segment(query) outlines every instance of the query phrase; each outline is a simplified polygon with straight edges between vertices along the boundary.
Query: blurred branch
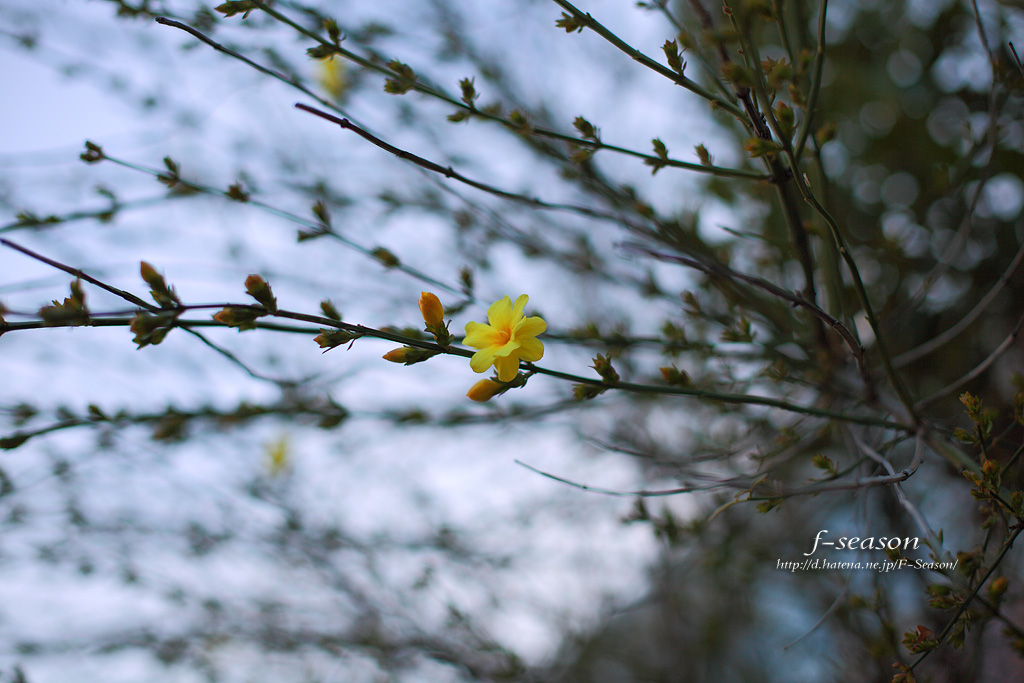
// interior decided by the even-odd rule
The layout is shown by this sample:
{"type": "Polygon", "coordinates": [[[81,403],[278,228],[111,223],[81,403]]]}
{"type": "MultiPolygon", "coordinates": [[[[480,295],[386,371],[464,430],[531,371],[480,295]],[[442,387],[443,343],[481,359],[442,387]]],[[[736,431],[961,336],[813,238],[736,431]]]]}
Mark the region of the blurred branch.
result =
{"type": "Polygon", "coordinates": [[[896,357],[893,361],[894,367],[902,367],[934,351],[947,343],[969,328],[985,310],[1003,289],[1024,258],[1024,244],[1023,242],[1014,258],[1001,275],[997,281],[968,314],[959,320],[956,324],[945,331],[914,348],[896,357]]]}
{"type": "MultiPolygon", "coordinates": [[[[901,402],[907,410],[912,419],[917,420],[916,408],[904,383],[894,369],[883,334],[872,306],[857,265],[835,220],[807,187],[801,177],[796,176],[796,184],[804,198],[824,220],[831,234],[836,246],[852,277],[856,293],[875,337],[875,342],[886,373],[901,402]]],[[[790,152],[791,163],[797,163],[790,152]]]]}
{"type": "Polygon", "coordinates": [[[102,209],[74,211],[58,215],[35,216],[23,213],[16,221],[0,226],[0,233],[12,232],[20,230],[28,230],[39,231],[56,227],[64,224],[86,220],[97,220],[102,222],[113,221],[122,211],[144,208],[159,204],[171,198],[166,194],[142,199],[123,201],[112,199],[110,206],[102,209]]]}
{"type": "MultiPolygon", "coordinates": [[[[941,547],[939,539],[917,507],[909,500],[900,483],[894,482],[893,487],[897,498],[900,503],[907,511],[923,533],[928,537],[934,551],[938,553],[941,547]]],[[[896,473],[891,463],[868,445],[852,430],[848,430],[851,437],[861,451],[881,466],[891,475],[895,475],[896,473]]],[[[915,438],[915,447],[913,460],[902,472],[909,472],[906,479],[915,472],[923,461],[924,441],[924,429],[919,429],[915,438]]]]}
{"type": "Polygon", "coordinates": [[[235,51],[230,49],[208,37],[196,29],[181,22],[158,16],[155,20],[158,24],[179,29],[186,32],[214,49],[240,61],[261,73],[280,81],[298,90],[324,106],[340,113],[344,116],[350,116],[335,103],[324,98],[293,78],[264,66],[235,51]]]}
{"type": "MultiPolygon", "coordinates": [[[[818,100],[820,95],[825,57],[825,42],[826,16],[828,0],[820,0],[817,41],[817,45],[811,77],[811,88],[807,100],[804,116],[796,133],[796,143],[794,147],[794,157],[799,160],[802,156],[806,141],[812,130],[812,122],[816,113],[818,100]]],[[[776,0],[776,6],[778,9],[782,1],[776,0]]],[[[781,16],[778,23],[783,24],[781,16]]],[[[793,172],[797,172],[796,167],[793,172]]]]}
{"type": "MultiPolygon", "coordinates": [[[[767,180],[766,176],[755,172],[736,169],[727,169],[671,159],[664,159],[593,140],[566,135],[553,130],[532,126],[526,131],[518,124],[503,117],[478,108],[453,97],[436,86],[428,84],[417,78],[408,82],[408,87],[412,90],[438,99],[456,107],[470,116],[498,123],[514,130],[587,148],[603,149],[694,171],[709,174],[758,180],[767,180]]],[[[381,74],[390,79],[400,79],[407,80],[405,76],[342,47],[303,27],[281,13],[273,9],[261,0],[250,1],[269,15],[319,43],[322,49],[338,54],[365,68],[381,74]]],[[[731,110],[736,106],[725,102],[731,110]]],[[[666,67],[661,68],[672,73],[666,67]]]]}
{"type": "MultiPolygon", "coordinates": [[[[0,238],[0,243],[52,267],[67,273],[96,286],[124,300],[148,311],[157,313],[166,312],[166,309],[150,304],[144,300],[126,291],[116,288],[101,281],[76,268],[70,267],[16,244],[5,238],[0,238]]],[[[286,381],[262,375],[249,367],[232,353],[209,340],[199,332],[186,328],[186,332],[197,338],[205,345],[226,358],[239,367],[253,378],[278,384],[287,383],[286,381]]],[[[0,323],[0,335],[10,329],[7,325],[0,323]]]]}
{"type": "MultiPolygon", "coordinates": [[[[308,237],[326,236],[367,257],[380,261],[376,248],[367,247],[342,235],[325,223],[311,220],[247,196],[244,200],[240,200],[229,191],[204,185],[176,176],[174,182],[189,191],[223,198],[255,207],[265,212],[304,227],[310,231],[308,237]]],[[[400,262],[389,267],[404,273],[420,281],[442,289],[450,293],[459,294],[463,293],[460,287],[446,283],[420,270],[400,262]]],[[[110,156],[104,152],[102,159],[126,168],[151,175],[159,180],[167,180],[166,172],[110,156]]],[[[176,196],[173,189],[169,196],[176,196]]]]}
{"type": "Polygon", "coordinates": [[[672,81],[717,106],[727,111],[738,118],[743,119],[744,112],[732,103],[706,90],[680,72],[675,71],[655,61],[638,50],[629,45],[588,13],[584,13],[566,0],[552,0],[558,5],[570,13],[572,18],[582,26],[592,30],[635,61],[672,81]]]}
{"type": "Polygon", "coordinates": [[[953,393],[966,384],[982,374],[1001,356],[1010,349],[1020,336],[1024,326],[1024,314],[1022,314],[1011,333],[978,365],[959,379],[932,395],[919,401],[915,406],[915,410],[919,410],[953,393]]]}
{"type": "MultiPolygon", "coordinates": [[[[985,573],[965,598],[954,614],[949,620],[937,638],[937,644],[941,644],[976,597],[980,590],[997,569],[1017,538],[1024,529],[1024,524],[1018,522],[1017,527],[1006,541],[995,559],[985,573]]],[[[938,649],[937,646],[926,651],[911,665],[911,669],[916,668],[934,652],[938,649]]]]}
{"type": "Polygon", "coordinates": [[[627,243],[622,247],[662,260],[680,263],[714,276],[730,278],[750,284],[792,304],[805,309],[836,331],[848,346],[854,358],[869,397],[875,395],[874,384],[864,363],[864,349],[846,326],[815,304],[764,279],[737,272],[721,265],[705,264],[691,258],[660,253],[639,245],[627,243]]]}

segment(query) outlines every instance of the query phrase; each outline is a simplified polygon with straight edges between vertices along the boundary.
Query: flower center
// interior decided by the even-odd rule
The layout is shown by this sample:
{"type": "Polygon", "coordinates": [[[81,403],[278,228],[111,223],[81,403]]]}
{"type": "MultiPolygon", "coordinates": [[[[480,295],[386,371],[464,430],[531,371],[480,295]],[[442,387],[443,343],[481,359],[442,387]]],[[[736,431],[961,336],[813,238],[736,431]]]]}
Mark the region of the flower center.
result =
{"type": "Polygon", "coordinates": [[[502,329],[504,330],[500,330],[498,336],[501,343],[503,345],[509,342],[511,338],[512,334],[511,330],[507,329],[502,329]]]}

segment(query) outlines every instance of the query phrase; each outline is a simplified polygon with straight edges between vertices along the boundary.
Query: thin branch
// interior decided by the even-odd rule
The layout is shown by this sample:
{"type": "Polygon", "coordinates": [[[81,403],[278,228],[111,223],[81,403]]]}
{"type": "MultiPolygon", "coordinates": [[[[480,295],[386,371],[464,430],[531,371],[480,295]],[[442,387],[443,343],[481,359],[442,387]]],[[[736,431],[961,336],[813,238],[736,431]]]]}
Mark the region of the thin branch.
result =
{"type": "Polygon", "coordinates": [[[709,275],[736,279],[759,288],[794,305],[807,310],[838,333],[852,352],[862,379],[870,395],[874,394],[873,382],[864,362],[864,349],[848,328],[841,322],[815,304],[764,279],[737,272],[723,265],[706,264],[692,258],[660,253],[639,245],[626,243],[622,247],[648,255],[660,260],[680,263],[696,269],[709,275]]]}
{"type": "Polygon", "coordinates": [[[558,5],[570,13],[575,18],[635,61],[663,76],[699,96],[726,110],[738,118],[743,117],[744,112],[732,103],[708,91],[690,79],[650,58],[638,50],[629,45],[588,13],[583,12],[565,0],[552,0],[558,5]]]}
{"type": "Polygon", "coordinates": [[[1016,255],[995,284],[983,298],[976,304],[974,308],[955,325],[944,332],[914,348],[896,357],[893,361],[894,367],[902,367],[928,354],[944,345],[970,327],[1002,290],[1024,258],[1024,244],[1023,242],[1016,255]]]}
{"type": "MultiPolygon", "coordinates": [[[[273,206],[253,198],[250,198],[241,203],[255,207],[267,213],[289,221],[330,238],[363,255],[378,260],[373,249],[362,245],[348,238],[323,224],[273,206]]],[[[446,283],[420,270],[399,262],[393,268],[423,282],[440,288],[457,295],[464,295],[460,287],[446,283]]],[[[227,191],[197,183],[180,177],[175,180],[189,190],[213,196],[221,197],[237,202],[227,191]]],[[[149,174],[160,179],[165,172],[114,157],[104,153],[103,160],[140,172],[149,174]]]]}
{"type": "Polygon", "coordinates": [[[725,481],[704,485],[690,485],[676,488],[660,490],[645,490],[625,491],[602,488],[579,483],[539,469],[516,458],[515,463],[537,474],[574,488],[594,493],[616,497],[664,497],[725,487],[735,487],[744,488],[748,485],[725,481]]]}
{"type": "Polygon", "coordinates": [[[789,489],[773,490],[770,496],[759,497],[752,495],[757,485],[763,481],[763,477],[752,479],[748,478],[717,481],[713,483],[700,485],[692,484],[671,489],[651,490],[644,489],[628,491],[603,488],[580,483],[542,470],[516,459],[515,463],[545,477],[581,490],[616,497],[663,497],[722,488],[739,488],[750,495],[744,501],[764,500],[815,494],[827,491],[856,490],[876,486],[886,486],[901,483],[910,477],[914,472],[909,467],[899,472],[884,476],[863,477],[850,481],[827,481],[814,483],[807,486],[789,489]]]}
{"type": "Polygon", "coordinates": [[[155,19],[156,23],[166,26],[176,28],[186,32],[216,50],[242,62],[263,74],[267,75],[295,88],[318,102],[322,105],[347,116],[349,115],[336,104],[322,97],[315,92],[293,78],[287,76],[264,66],[233,50],[215,41],[196,29],[186,24],[160,16],[155,19]]]}
{"type": "MultiPolygon", "coordinates": [[[[742,394],[736,394],[686,387],[652,385],[622,382],[610,387],[601,380],[548,369],[523,361],[520,367],[528,373],[541,374],[577,383],[637,393],[688,396],[713,402],[747,405],[757,405],[822,418],[912,432],[913,426],[879,417],[849,414],[804,406],[773,398],[742,394]]],[[[259,306],[244,304],[212,304],[190,305],[172,308],[158,309],[163,313],[202,309],[219,309],[227,307],[249,310],[265,315],[306,322],[328,328],[340,329],[363,336],[390,341],[443,354],[471,358],[474,351],[453,346],[443,347],[435,343],[361,325],[339,321],[324,317],[279,309],[272,314],[259,306]]],[[[46,328],[53,326],[39,323],[6,323],[0,323],[0,334],[9,331],[46,328]]],[[[90,320],[89,326],[129,326],[132,318],[111,318],[95,321],[90,320]]],[[[182,327],[187,330],[188,321],[183,321],[182,327]]]]}
{"type": "MultiPolygon", "coordinates": [[[[793,176],[799,172],[798,159],[790,154],[790,169],[785,168],[775,155],[764,155],[763,160],[771,175],[798,260],[802,268],[804,277],[804,298],[812,303],[817,301],[815,281],[815,266],[808,233],[790,183],[793,176]]],[[[728,0],[723,0],[725,5],[741,43],[741,52],[748,63],[748,68],[755,78],[755,98],[748,87],[737,87],[737,94],[743,104],[753,131],[758,138],[769,141],[775,137],[785,150],[790,150],[790,141],[782,133],[774,114],[764,81],[764,75],[755,44],[747,40],[744,30],[739,24],[728,0]],[[757,98],[761,100],[763,112],[757,106],[757,98]]],[[[814,320],[817,343],[822,353],[827,357],[831,357],[833,351],[820,320],[814,320]]],[[[868,384],[869,402],[875,401],[873,384],[868,384]]],[[[723,54],[728,57],[723,46],[723,54]]]]}
{"type": "MultiPolygon", "coordinates": [[[[757,172],[703,165],[671,159],[664,159],[598,141],[571,136],[550,129],[530,127],[529,134],[595,150],[606,150],[647,160],[656,161],[660,164],[718,176],[742,178],[765,181],[768,177],[757,172]]],[[[388,78],[399,79],[404,77],[373,60],[369,60],[323,38],[270,7],[261,0],[250,0],[259,8],[274,18],[317,42],[322,46],[367,69],[381,74],[388,78]]],[[[514,125],[507,119],[477,108],[451,96],[439,88],[418,79],[408,84],[412,90],[443,101],[474,117],[494,122],[520,133],[523,129],[514,125]]],[[[736,107],[726,102],[730,109],[736,107]]]]}
{"type": "Polygon", "coordinates": [[[841,590],[827,609],[817,621],[802,635],[783,647],[783,651],[788,650],[795,646],[811,635],[841,606],[847,605],[847,597],[854,570],[852,569],[848,572],[846,580],[841,590]]]}
{"type": "Polygon", "coordinates": [[[107,284],[78,269],[63,264],[17,244],[5,238],[0,238],[0,244],[4,245],[45,264],[74,276],[98,287],[130,303],[150,311],[160,311],[159,307],[149,303],[135,295],[107,284]]]}
{"type": "Polygon", "coordinates": [[[794,155],[798,160],[801,156],[807,139],[811,131],[811,126],[820,93],[823,74],[827,4],[828,0],[821,0],[818,25],[817,46],[811,79],[811,90],[808,98],[804,116],[796,133],[796,143],[794,151],[794,155]]]}
{"type": "Polygon", "coordinates": [[[528,370],[578,383],[639,393],[690,396],[709,401],[729,404],[756,405],[780,409],[789,412],[814,416],[825,419],[834,419],[846,422],[882,427],[909,432],[913,432],[916,428],[912,425],[883,418],[864,415],[854,415],[805,406],[773,398],[744,394],[727,393],[701,389],[693,387],[685,387],[638,384],[625,382],[609,385],[602,380],[579,376],[539,367],[528,362],[522,365],[528,370]]]}
{"type": "Polygon", "coordinates": [[[1024,326],[1024,315],[1022,315],[1011,332],[995,350],[974,368],[959,379],[932,395],[920,401],[914,406],[915,412],[953,393],[967,383],[978,377],[984,372],[1017,341],[1024,326]]]}
{"type": "MultiPolygon", "coordinates": [[[[78,269],[60,263],[19,245],[5,238],[0,238],[0,243],[43,263],[81,279],[115,295],[128,302],[152,312],[166,312],[167,310],[151,304],[131,293],[114,287],[99,280],[78,269]]],[[[197,338],[205,345],[226,358],[239,367],[253,378],[278,384],[287,383],[283,380],[262,375],[251,368],[229,351],[212,342],[199,332],[185,328],[187,332],[197,338]]],[[[4,325],[0,327],[0,332],[7,331],[8,327],[4,325]]]]}
{"type": "MultiPolygon", "coordinates": [[[[810,204],[826,224],[838,250],[851,275],[856,293],[875,337],[875,342],[887,376],[902,403],[909,413],[912,419],[917,419],[915,406],[909,392],[893,366],[887,344],[865,287],[858,267],[835,220],[821,204],[805,184],[800,176],[796,174],[796,184],[806,202],[810,204]]],[[[791,162],[795,164],[796,160],[792,156],[792,151],[788,150],[791,162]]]]}
{"type": "MultiPolygon", "coordinates": [[[[721,392],[690,387],[639,384],[621,381],[610,386],[604,380],[580,376],[541,367],[522,360],[519,367],[532,374],[541,374],[582,384],[637,393],[660,394],[687,396],[720,403],[745,405],[758,405],[796,413],[860,424],[877,426],[905,431],[913,431],[913,426],[879,417],[853,415],[801,405],[769,397],[721,392]]],[[[439,353],[470,358],[476,352],[452,346],[442,346],[435,343],[361,325],[343,322],[330,318],[278,309],[272,312],[261,306],[241,304],[182,306],[158,308],[131,294],[115,288],[87,275],[79,270],[52,260],[18,246],[5,239],[0,239],[0,243],[5,244],[58,269],[80,277],[151,312],[168,313],[214,307],[222,308],[228,306],[251,311],[264,316],[274,316],[349,331],[359,335],[387,340],[439,353]]],[[[7,330],[7,323],[0,323],[0,334],[7,330]]],[[[198,332],[187,330],[198,337],[198,332]]]]}
{"type": "MultiPolygon", "coordinates": [[[[914,520],[923,533],[935,544],[934,548],[938,551],[938,538],[917,507],[907,497],[900,483],[894,483],[894,489],[898,500],[914,520]]],[[[895,471],[891,463],[863,441],[859,437],[853,430],[849,430],[850,435],[857,446],[863,453],[880,465],[891,475],[896,475],[895,471]]],[[[908,472],[906,479],[915,472],[923,461],[924,439],[923,429],[919,429],[916,435],[914,456],[911,463],[901,473],[908,472]]]]}
{"type": "MultiPolygon", "coordinates": [[[[486,184],[471,180],[455,172],[449,167],[445,167],[393,146],[376,137],[348,120],[331,115],[304,104],[298,103],[294,107],[318,116],[338,125],[344,129],[351,130],[375,145],[405,160],[410,161],[426,169],[454,179],[476,188],[504,198],[527,203],[542,208],[569,210],[594,216],[593,209],[574,205],[553,204],[534,198],[505,191],[486,184]]],[[[770,176],[752,171],[692,163],[670,158],[663,158],[594,140],[567,138],[573,144],[598,150],[609,150],[668,167],[674,167],[724,177],[731,177],[767,181],[770,176]]]]}
{"type": "MultiPolygon", "coordinates": [[[[937,640],[940,645],[962,614],[967,610],[981,588],[997,569],[1017,538],[1024,529],[1024,525],[1019,525],[1007,540],[989,568],[960,606],[939,635],[937,640]]],[[[937,645],[925,652],[911,665],[911,669],[915,668],[925,660],[930,654],[938,649],[937,645]]]]}
{"type": "Polygon", "coordinates": [[[343,129],[352,131],[379,148],[401,159],[412,163],[421,168],[441,175],[492,195],[543,209],[571,211],[583,215],[605,219],[615,219],[612,214],[581,205],[553,203],[518,193],[509,192],[488,184],[471,179],[453,170],[451,166],[446,167],[407,151],[394,146],[375,136],[346,118],[340,118],[301,103],[296,103],[295,108],[315,115],[337,125],[343,129]]]}

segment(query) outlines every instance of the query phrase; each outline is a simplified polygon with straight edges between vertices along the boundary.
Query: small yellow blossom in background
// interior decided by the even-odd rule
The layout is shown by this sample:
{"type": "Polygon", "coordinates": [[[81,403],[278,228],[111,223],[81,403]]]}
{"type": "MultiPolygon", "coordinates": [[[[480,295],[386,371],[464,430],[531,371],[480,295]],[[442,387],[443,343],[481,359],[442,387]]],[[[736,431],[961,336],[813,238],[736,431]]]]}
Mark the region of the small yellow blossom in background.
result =
{"type": "Polygon", "coordinates": [[[477,402],[487,402],[503,389],[503,385],[490,379],[484,379],[475,383],[469,390],[466,395],[470,399],[477,402]]]}
{"type": "Polygon", "coordinates": [[[436,327],[443,326],[444,322],[444,309],[438,297],[432,293],[428,292],[421,292],[421,296],[419,300],[419,308],[425,322],[428,327],[436,327]]]}
{"type": "Polygon", "coordinates": [[[266,445],[266,468],[270,477],[276,477],[280,475],[291,468],[291,452],[289,440],[287,436],[283,436],[278,439],[266,445]]]}
{"type": "Polygon", "coordinates": [[[335,100],[341,100],[348,89],[349,83],[349,79],[346,74],[346,68],[345,61],[339,58],[335,59],[333,56],[320,61],[320,66],[319,85],[335,100]]]}
{"type": "Polygon", "coordinates": [[[533,362],[542,358],[544,351],[543,344],[535,337],[546,330],[546,323],[538,316],[524,318],[523,313],[529,297],[524,294],[518,297],[514,304],[507,295],[488,308],[488,324],[470,322],[465,325],[466,336],[463,342],[468,346],[479,349],[471,358],[470,367],[477,373],[484,372],[493,365],[501,382],[509,382],[517,376],[520,361],[533,362]]]}

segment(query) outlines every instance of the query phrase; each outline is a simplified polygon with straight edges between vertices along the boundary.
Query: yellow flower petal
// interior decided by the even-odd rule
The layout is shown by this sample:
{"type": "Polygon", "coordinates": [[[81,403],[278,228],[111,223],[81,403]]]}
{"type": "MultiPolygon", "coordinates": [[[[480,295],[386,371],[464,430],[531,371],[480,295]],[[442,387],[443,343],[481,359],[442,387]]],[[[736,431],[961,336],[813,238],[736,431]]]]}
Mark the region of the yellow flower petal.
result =
{"type": "Polygon", "coordinates": [[[525,294],[518,296],[513,307],[512,318],[513,316],[512,324],[515,325],[522,319],[525,307],[529,299],[528,295],[525,294]]]}
{"type": "Polygon", "coordinates": [[[488,347],[476,352],[471,358],[470,363],[471,367],[475,372],[480,373],[486,372],[495,361],[494,347],[488,347]]]}
{"type": "Polygon", "coordinates": [[[499,347],[494,352],[495,357],[506,357],[514,354],[521,346],[521,342],[517,340],[513,340],[499,347]]]}
{"type": "Polygon", "coordinates": [[[544,351],[543,343],[534,337],[527,337],[518,340],[520,347],[518,355],[521,360],[529,362],[534,362],[539,360],[543,357],[544,351]]]}
{"type": "Polygon", "coordinates": [[[505,329],[511,329],[514,323],[513,314],[513,306],[509,296],[505,296],[490,306],[487,313],[489,324],[496,329],[500,330],[505,329]]]}
{"type": "Polygon", "coordinates": [[[514,334],[514,338],[527,337],[534,337],[546,331],[546,324],[544,320],[536,315],[522,320],[515,325],[514,334]]]}
{"type": "Polygon", "coordinates": [[[503,382],[508,382],[514,379],[518,373],[519,364],[518,359],[514,356],[495,358],[494,364],[498,375],[498,379],[503,382]]]}
{"type": "Polygon", "coordinates": [[[463,343],[470,347],[479,349],[491,346],[498,346],[504,343],[498,331],[489,325],[475,322],[470,322],[465,325],[466,336],[463,343]]]}

